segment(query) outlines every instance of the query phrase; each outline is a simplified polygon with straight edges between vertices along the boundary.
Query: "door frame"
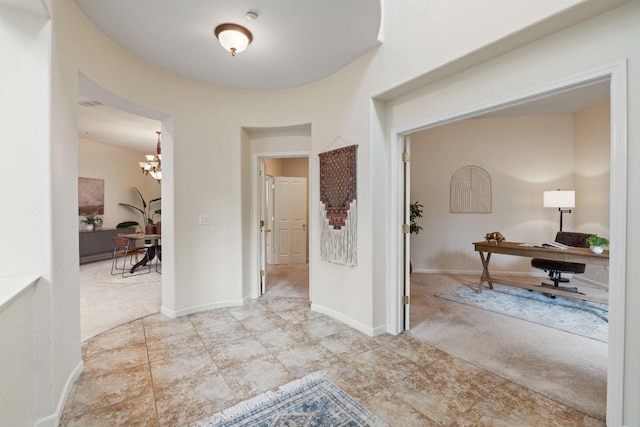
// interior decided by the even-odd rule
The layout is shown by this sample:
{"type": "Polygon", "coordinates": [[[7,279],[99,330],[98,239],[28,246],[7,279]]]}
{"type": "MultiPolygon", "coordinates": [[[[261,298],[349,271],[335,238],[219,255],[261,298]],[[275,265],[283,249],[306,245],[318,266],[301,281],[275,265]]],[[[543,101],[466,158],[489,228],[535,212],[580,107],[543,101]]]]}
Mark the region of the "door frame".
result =
{"type": "MultiPolygon", "coordinates": [[[[310,158],[312,153],[308,150],[303,150],[299,151],[271,152],[268,151],[252,153],[251,177],[251,239],[250,281],[251,299],[257,299],[261,295],[260,291],[261,277],[260,272],[261,232],[260,227],[261,193],[262,191],[260,169],[261,161],[268,158],[310,158]]],[[[308,221],[307,230],[308,241],[312,239],[312,221],[308,221]]],[[[311,173],[309,173],[308,184],[309,189],[311,184],[311,173]]],[[[311,296],[311,285],[309,282],[309,290],[311,296]]],[[[309,172],[313,169],[309,165],[309,172]]]]}
{"type": "Polygon", "coordinates": [[[403,252],[403,235],[400,225],[405,211],[403,174],[402,156],[404,137],[415,132],[470,118],[546,96],[564,92],[601,81],[609,81],[611,102],[610,221],[611,258],[609,269],[609,283],[618,284],[609,288],[609,326],[607,384],[607,425],[622,425],[623,411],[625,336],[626,251],[627,191],[627,62],[625,59],[574,74],[500,98],[492,99],[477,105],[468,106],[444,115],[428,117],[418,123],[391,129],[389,158],[391,207],[388,234],[390,260],[387,293],[387,331],[396,334],[402,332],[403,318],[402,296],[403,274],[406,268],[403,252]]]}

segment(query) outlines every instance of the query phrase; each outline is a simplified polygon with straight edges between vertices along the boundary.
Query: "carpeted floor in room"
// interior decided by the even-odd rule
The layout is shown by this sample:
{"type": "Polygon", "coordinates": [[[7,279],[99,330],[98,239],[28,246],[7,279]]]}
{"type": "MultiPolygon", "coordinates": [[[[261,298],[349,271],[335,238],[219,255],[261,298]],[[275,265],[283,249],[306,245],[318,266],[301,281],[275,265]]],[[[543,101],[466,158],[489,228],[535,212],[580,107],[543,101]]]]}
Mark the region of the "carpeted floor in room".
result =
{"type": "MultiPolygon", "coordinates": [[[[319,370],[350,395],[392,426],[479,425],[555,426],[561,425],[604,426],[603,416],[593,417],[554,400],[545,392],[536,392],[509,379],[504,372],[493,372],[455,348],[462,341],[475,339],[484,344],[472,350],[481,356],[488,351],[481,347],[496,347],[500,341],[493,341],[502,331],[487,315],[460,311],[449,303],[436,308],[429,296],[435,288],[444,286],[448,279],[435,284],[425,275],[414,275],[412,292],[415,329],[409,334],[371,338],[327,316],[310,311],[308,299],[266,295],[241,307],[218,309],[174,319],[158,314],[147,315],[92,337],[82,344],[82,353],[85,369],[69,396],[63,415],[61,426],[134,425],[189,426],[206,419],[214,413],[248,398],[319,370]],[[420,328],[419,316],[443,331],[443,321],[448,331],[439,333],[420,328]]],[[[546,345],[534,342],[545,333],[532,332],[529,324],[519,332],[525,339],[511,343],[517,350],[504,352],[521,358],[523,353],[546,345]]],[[[81,300],[83,304],[101,301],[95,297],[81,300]]],[[[510,370],[522,365],[516,360],[510,370]]]]}

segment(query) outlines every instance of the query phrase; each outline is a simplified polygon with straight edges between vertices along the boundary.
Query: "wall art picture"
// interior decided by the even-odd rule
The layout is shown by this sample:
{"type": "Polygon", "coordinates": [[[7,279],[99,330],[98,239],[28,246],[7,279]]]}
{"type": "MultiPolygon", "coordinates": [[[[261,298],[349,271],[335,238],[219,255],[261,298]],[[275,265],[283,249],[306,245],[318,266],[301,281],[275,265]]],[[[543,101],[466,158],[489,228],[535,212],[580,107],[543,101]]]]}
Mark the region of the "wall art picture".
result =
{"type": "Polygon", "coordinates": [[[356,163],[357,145],[352,145],[319,154],[320,162],[320,189],[321,227],[321,243],[320,254],[322,260],[340,264],[354,266],[357,262],[357,245],[356,172],[356,163]]]}
{"type": "Polygon", "coordinates": [[[452,175],[450,186],[450,213],[477,213],[488,214],[492,212],[492,186],[490,174],[480,166],[469,165],[459,169],[452,175]]]}
{"type": "Polygon", "coordinates": [[[79,177],[78,180],[78,192],[79,214],[80,216],[95,213],[103,215],[104,213],[104,180],[98,179],[79,177]]]}

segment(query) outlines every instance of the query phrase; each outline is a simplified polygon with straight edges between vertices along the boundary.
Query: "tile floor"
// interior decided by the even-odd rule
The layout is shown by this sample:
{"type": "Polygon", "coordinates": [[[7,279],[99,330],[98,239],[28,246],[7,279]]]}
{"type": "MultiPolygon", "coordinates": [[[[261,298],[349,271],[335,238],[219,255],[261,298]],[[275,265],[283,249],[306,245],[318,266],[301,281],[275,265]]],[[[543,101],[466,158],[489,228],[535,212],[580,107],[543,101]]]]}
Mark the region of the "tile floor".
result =
{"type": "Polygon", "coordinates": [[[126,324],[94,337],[83,344],[82,351],[85,369],[71,392],[62,417],[61,426],[189,426],[224,408],[318,370],[324,371],[327,377],[392,426],[605,426],[601,422],[485,371],[405,335],[370,337],[324,315],[309,311],[308,300],[266,296],[240,307],[214,310],[174,319],[156,314],[126,324]]]}

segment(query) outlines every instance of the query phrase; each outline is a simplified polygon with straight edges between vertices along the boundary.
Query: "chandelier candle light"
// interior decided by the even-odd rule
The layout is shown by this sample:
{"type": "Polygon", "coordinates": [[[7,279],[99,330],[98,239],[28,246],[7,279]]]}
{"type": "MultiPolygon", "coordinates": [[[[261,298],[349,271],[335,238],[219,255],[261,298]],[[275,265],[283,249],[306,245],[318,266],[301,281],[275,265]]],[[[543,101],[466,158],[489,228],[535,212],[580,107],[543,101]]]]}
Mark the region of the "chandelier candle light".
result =
{"type": "Polygon", "coordinates": [[[161,143],[160,138],[161,132],[156,130],[158,137],[157,143],[156,154],[154,155],[146,155],[147,162],[139,162],[139,166],[141,167],[143,173],[150,176],[155,179],[159,182],[161,182],[161,143]]]}

